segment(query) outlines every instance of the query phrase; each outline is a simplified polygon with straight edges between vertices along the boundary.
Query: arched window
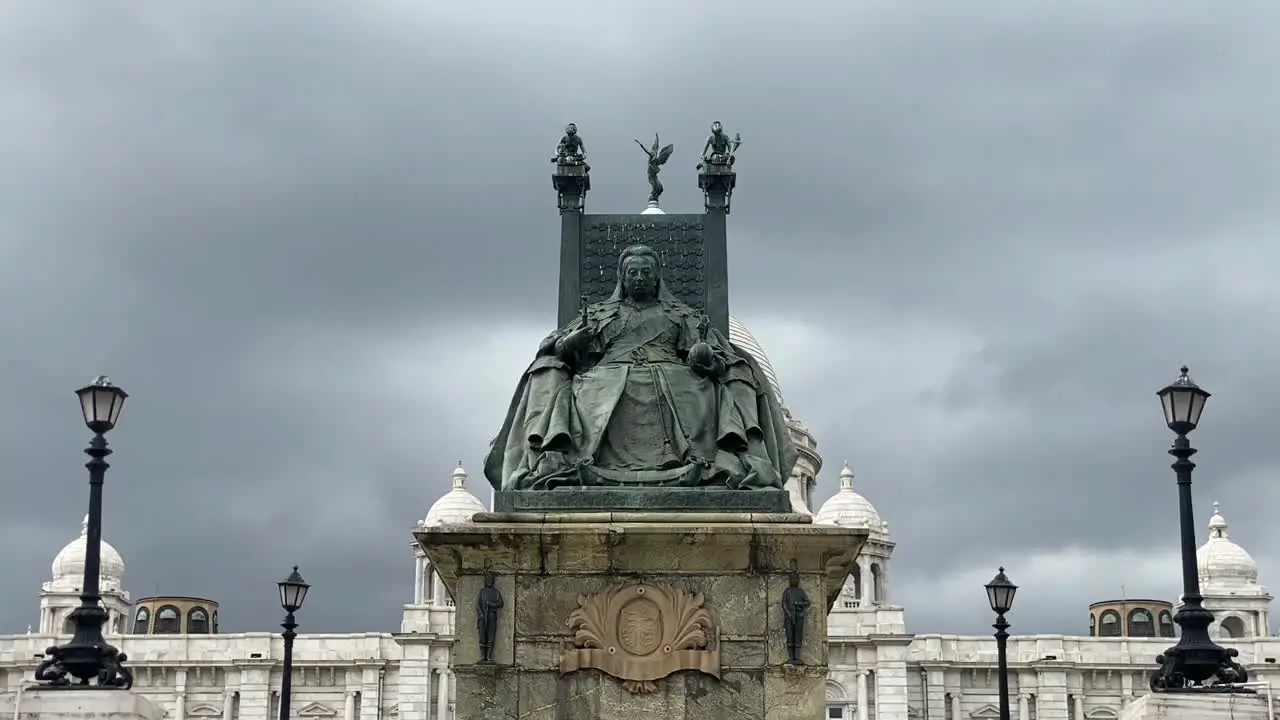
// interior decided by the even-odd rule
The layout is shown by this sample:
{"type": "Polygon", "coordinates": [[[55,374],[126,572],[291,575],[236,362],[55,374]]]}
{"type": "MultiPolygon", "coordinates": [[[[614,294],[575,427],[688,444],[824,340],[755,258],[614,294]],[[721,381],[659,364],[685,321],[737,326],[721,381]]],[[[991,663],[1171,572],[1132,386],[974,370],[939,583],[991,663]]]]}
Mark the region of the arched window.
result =
{"type": "Polygon", "coordinates": [[[209,617],[207,611],[202,607],[197,606],[190,609],[187,621],[187,634],[209,634],[209,617]]]}
{"type": "Polygon", "coordinates": [[[1156,637],[1154,618],[1148,610],[1142,608],[1138,608],[1131,611],[1128,618],[1128,635],[1132,637],[1156,637]]]}
{"type": "Polygon", "coordinates": [[[1107,610],[1100,615],[1099,622],[1099,626],[1098,637],[1118,637],[1122,634],[1121,627],[1120,617],[1118,613],[1112,610],[1107,610]]]}
{"type": "Polygon", "coordinates": [[[214,635],[218,633],[218,613],[216,609],[212,615],[212,626],[211,631],[214,635]]]}
{"type": "Polygon", "coordinates": [[[138,609],[135,618],[134,633],[139,634],[148,634],[149,630],[150,612],[144,607],[138,609]]]}
{"type": "Polygon", "coordinates": [[[1231,616],[1222,620],[1221,627],[1224,635],[1229,638],[1242,638],[1246,636],[1246,630],[1245,625],[1242,619],[1236,616],[1231,616]]]}
{"type": "Polygon", "coordinates": [[[1162,610],[1159,614],[1159,636],[1170,638],[1175,637],[1175,629],[1172,616],[1168,610],[1162,610]]]}
{"type": "Polygon", "coordinates": [[[855,564],[852,571],[851,575],[853,582],[854,601],[861,606],[863,598],[863,584],[862,579],[861,566],[855,564]]]}
{"type": "Polygon", "coordinates": [[[881,574],[881,569],[878,563],[873,563],[870,567],[871,574],[870,601],[871,604],[879,604],[882,598],[883,592],[881,574]]]}
{"type": "Polygon", "coordinates": [[[154,629],[154,634],[177,634],[181,632],[180,623],[180,614],[177,608],[173,606],[163,606],[157,610],[154,629]]]}

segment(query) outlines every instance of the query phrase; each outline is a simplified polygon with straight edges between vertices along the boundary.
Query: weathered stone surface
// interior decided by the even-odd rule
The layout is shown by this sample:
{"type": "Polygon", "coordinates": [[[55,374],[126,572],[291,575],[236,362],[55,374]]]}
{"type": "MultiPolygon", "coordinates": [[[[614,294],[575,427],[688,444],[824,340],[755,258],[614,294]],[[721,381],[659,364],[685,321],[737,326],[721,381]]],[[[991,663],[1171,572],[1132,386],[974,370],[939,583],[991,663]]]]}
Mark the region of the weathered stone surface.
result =
{"type": "Polygon", "coordinates": [[[116,689],[94,689],[37,687],[26,690],[22,695],[20,708],[0,701],[0,710],[16,720],[161,720],[166,716],[163,709],[143,696],[132,691],[116,689]]]}
{"type": "Polygon", "coordinates": [[[585,512],[606,511],[712,512],[788,513],[792,510],[788,491],[782,490],[732,490],[725,488],[559,488],[547,491],[509,490],[497,491],[494,497],[494,511],[499,512],[585,512]]]}
{"type": "MultiPolygon", "coordinates": [[[[495,513],[477,517],[476,524],[418,529],[416,536],[458,603],[456,671],[459,717],[528,718],[554,720],[595,720],[599,718],[659,717],[671,720],[783,720],[819,717],[824,704],[826,671],[826,614],[866,535],[866,530],[777,521],[788,516],[746,514],[698,515],[696,523],[681,515],[646,516],[624,513],[518,515],[495,513]],[[645,686],[587,667],[562,673],[565,649],[573,647],[574,633],[569,621],[581,597],[644,585],[657,585],[700,595],[711,622],[706,645],[719,655],[719,679],[704,671],[678,670],[645,686]],[[478,655],[474,603],[486,566],[491,569],[506,600],[495,650],[495,665],[474,665],[478,655]],[[815,606],[807,618],[800,666],[788,666],[780,600],[793,565],[815,606]]],[[[602,611],[598,624],[614,622],[602,611]]]]}
{"type": "Polygon", "coordinates": [[[1120,720],[1145,720],[1149,719],[1172,720],[1266,720],[1269,716],[1267,695],[1261,694],[1214,693],[1150,693],[1139,698],[1123,709],[1119,716],[1120,720]]]}
{"type": "Polygon", "coordinates": [[[456,683],[454,720],[492,720],[523,717],[517,714],[520,679],[520,674],[512,667],[493,664],[460,666],[455,662],[456,683]]]}

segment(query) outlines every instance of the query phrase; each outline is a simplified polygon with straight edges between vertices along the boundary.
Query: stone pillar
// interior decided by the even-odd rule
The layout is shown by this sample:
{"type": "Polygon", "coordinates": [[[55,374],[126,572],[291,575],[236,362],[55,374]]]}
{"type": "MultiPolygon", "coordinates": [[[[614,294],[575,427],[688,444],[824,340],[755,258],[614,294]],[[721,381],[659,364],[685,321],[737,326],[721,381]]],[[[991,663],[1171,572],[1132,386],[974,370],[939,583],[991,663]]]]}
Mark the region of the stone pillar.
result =
{"type": "Polygon", "coordinates": [[[946,709],[946,703],[944,683],[945,675],[942,670],[930,669],[925,673],[928,686],[927,696],[924,700],[926,707],[926,716],[932,720],[940,720],[945,717],[946,709]]]}
{"type": "Polygon", "coordinates": [[[175,681],[174,712],[173,716],[174,720],[185,720],[185,696],[186,670],[182,669],[175,670],[175,681]]]}
{"type": "Polygon", "coordinates": [[[1029,695],[1021,692],[1018,696],[1018,716],[1019,720],[1030,720],[1029,699],[1030,701],[1029,695]]]}
{"type": "Polygon", "coordinates": [[[344,720],[356,720],[356,691],[347,689],[344,693],[344,703],[343,716],[344,720]]]}
{"type": "Polygon", "coordinates": [[[869,720],[868,709],[868,670],[858,670],[857,675],[856,684],[857,720],[869,720]]]}
{"type": "Polygon", "coordinates": [[[233,720],[234,716],[234,710],[236,694],[234,691],[229,691],[224,693],[224,697],[222,711],[222,720],[233,720]]]}
{"type": "Polygon", "coordinates": [[[949,694],[950,708],[951,706],[950,715],[951,720],[963,720],[960,694],[956,692],[949,694]]]}
{"type": "Polygon", "coordinates": [[[414,589],[414,604],[419,605],[423,604],[424,580],[424,558],[415,554],[414,563],[415,572],[414,589]]]}
{"type": "Polygon", "coordinates": [[[443,667],[438,669],[438,681],[439,685],[437,702],[436,715],[436,720],[448,720],[448,706],[450,685],[449,684],[449,669],[443,667]]]}
{"type": "Polygon", "coordinates": [[[1072,720],[1084,720],[1083,696],[1079,695],[1073,695],[1071,699],[1072,708],[1072,712],[1071,714],[1072,720]]]}

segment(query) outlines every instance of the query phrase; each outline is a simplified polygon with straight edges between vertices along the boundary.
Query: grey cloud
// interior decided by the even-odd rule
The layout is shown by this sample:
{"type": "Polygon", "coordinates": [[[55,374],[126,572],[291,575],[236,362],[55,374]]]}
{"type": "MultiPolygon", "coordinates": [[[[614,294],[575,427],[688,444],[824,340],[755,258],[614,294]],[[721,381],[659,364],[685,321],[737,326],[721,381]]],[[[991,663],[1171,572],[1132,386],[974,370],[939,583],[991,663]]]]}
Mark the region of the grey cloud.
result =
{"type": "MultiPolygon", "coordinates": [[[[700,207],[692,165],[711,118],[746,137],[731,224],[732,296],[737,316],[802,320],[830,334],[820,359],[788,351],[779,372],[793,410],[812,427],[827,458],[826,492],[845,454],[901,544],[895,575],[914,630],[983,630],[980,599],[919,591],[949,567],[986,567],[1011,554],[1031,560],[1063,545],[1143,551],[1171,547],[1174,494],[1153,393],[1185,360],[1216,396],[1196,442],[1204,448],[1197,497],[1203,519],[1213,498],[1228,503],[1234,535],[1259,550],[1274,540],[1265,509],[1274,500],[1268,383],[1280,346],[1267,321],[1275,292],[1245,275],[1275,258],[1260,247],[1275,231],[1279,167],[1270,77],[1280,51],[1261,33],[1277,19],[1269,3],[1163,10],[1159,18],[1115,3],[989,3],[954,11],[904,9],[889,3],[756,3],[725,13],[681,2],[615,10],[581,2],[430,8],[410,3],[221,3],[200,8],[146,2],[124,11],[27,3],[0,32],[0,233],[0,366],[10,380],[0,435],[9,495],[0,507],[0,524],[27,523],[5,537],[11,589],[0,595],[0,626],[18,630],[34,620],[32,597],[62,536],[74,537],[84,505],[83,440],[70,390],[104,370],[133,393],[108,478],[106,535],[126,556],[132,590],[214,594],[228,631],[275,623],[273,582],[296,562],[317,588],[307,607],[307,629],[391,629],[411,587],[407,528],[445,488],[455,458],[465,458],[480,496],[479,459],[515,374],[530,348],[479,345],[493,315],[536,338],[554,316],[556,216],[546,161],[563,122],[577,121],[592,151],[592,211],[637,210],[644,198],[643,165],[630,140],[658,130],[677,150],[664,178],[671,211],[700,207]],[[449,375],[484,352],[503,356],[469,378],[484,407],[379,375],[394,354],[449,375]],[[893,338],[885,352],[914,352],[901,327],[922,328],[918,352],[945,350],[942,332],[971,339],[918,381],[888,376],[864,338],[893,338]],[[897,382],[926,390],[867,398],[863,389],[897,382]],[[956,602],[978,602],[978,616],[943,612],[956,602]],[[1200,284],[1194,262],[1214,268],[1200,284]]],[[[1062,601],[1020,606],[1020,629],[1075,629],[1062,601]]],[[[1027,598],[1072,597],[1047,586],[1027,598]]]]}

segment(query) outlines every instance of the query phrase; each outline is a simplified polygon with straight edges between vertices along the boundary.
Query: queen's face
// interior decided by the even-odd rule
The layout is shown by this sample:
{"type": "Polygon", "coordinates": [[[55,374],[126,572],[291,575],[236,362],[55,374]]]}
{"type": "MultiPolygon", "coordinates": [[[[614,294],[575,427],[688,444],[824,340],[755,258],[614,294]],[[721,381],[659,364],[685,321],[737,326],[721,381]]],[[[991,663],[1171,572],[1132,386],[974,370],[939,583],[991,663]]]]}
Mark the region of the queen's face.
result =
{"type": "Polygon", "coordinates": [[[658,283],[657,270],[652,260],[642,257],[638,257],[627,260],[623,267],[623,282],[627,295],[633,299],[642,301],[649,300],[656,296],[658,283]]]}

